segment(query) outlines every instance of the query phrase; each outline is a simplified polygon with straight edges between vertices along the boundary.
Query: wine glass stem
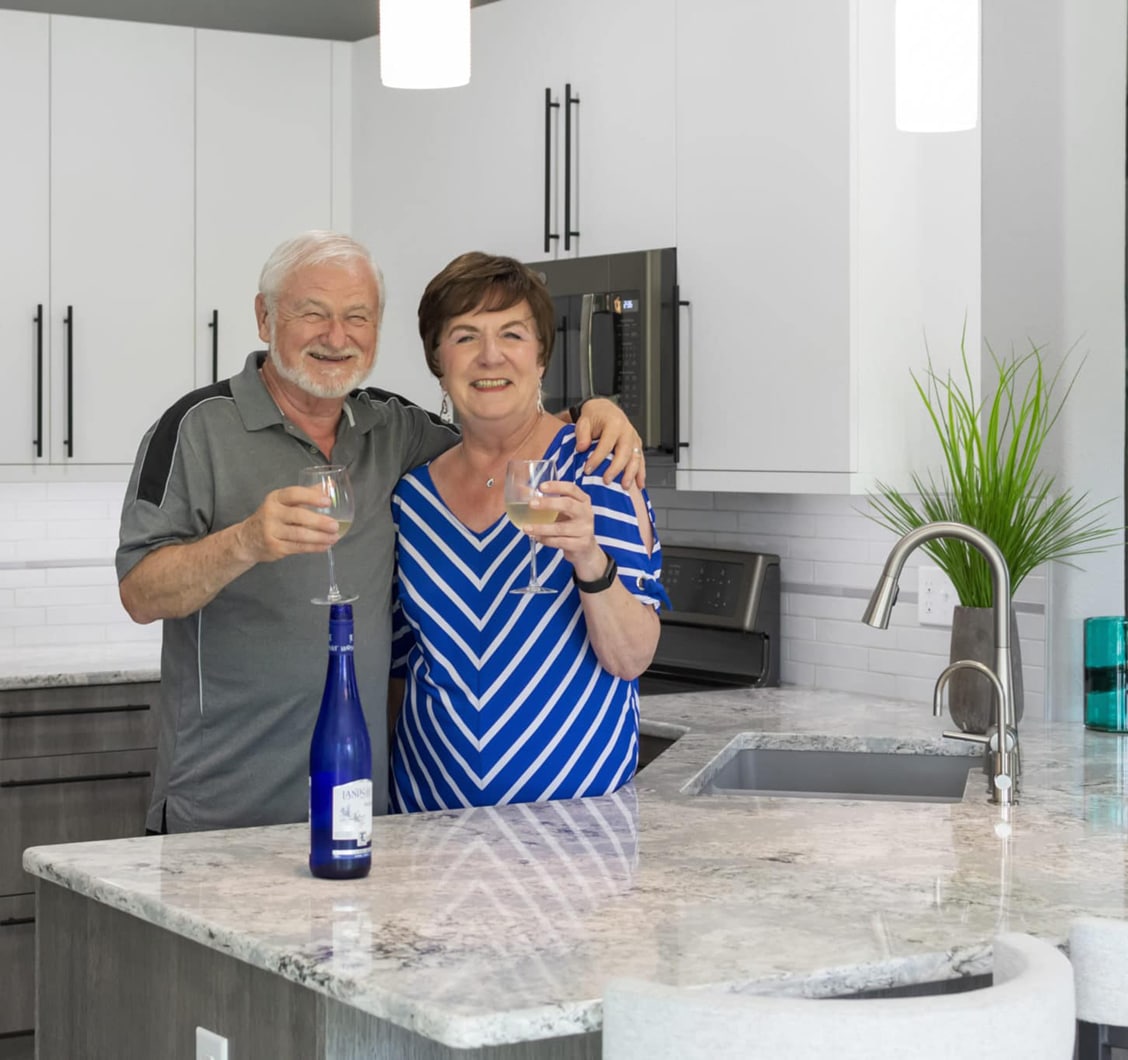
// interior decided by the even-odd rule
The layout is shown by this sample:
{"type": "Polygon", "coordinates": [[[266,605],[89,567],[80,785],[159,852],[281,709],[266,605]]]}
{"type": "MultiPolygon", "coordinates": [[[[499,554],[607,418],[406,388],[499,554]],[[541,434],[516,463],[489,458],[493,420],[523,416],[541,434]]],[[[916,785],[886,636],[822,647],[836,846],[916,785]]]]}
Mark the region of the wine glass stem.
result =
{"type": "Polygon", "coordinates": [[[329,579],[330,583],[328,593],[328,599],[332,601],[340,599],[341,594],[336,582],[335,575],[335,569],[332,548],[330,547],[327,551],[329,570],[329,579]]]}
{"type": "Polygon", "coordinates": [[[530,583],[530,587],[534,587],[539,586],[536,557],[537,549],[537,544],[535,538],[529,537],[530,549],[530,560],[531,566],[530,583]]]}

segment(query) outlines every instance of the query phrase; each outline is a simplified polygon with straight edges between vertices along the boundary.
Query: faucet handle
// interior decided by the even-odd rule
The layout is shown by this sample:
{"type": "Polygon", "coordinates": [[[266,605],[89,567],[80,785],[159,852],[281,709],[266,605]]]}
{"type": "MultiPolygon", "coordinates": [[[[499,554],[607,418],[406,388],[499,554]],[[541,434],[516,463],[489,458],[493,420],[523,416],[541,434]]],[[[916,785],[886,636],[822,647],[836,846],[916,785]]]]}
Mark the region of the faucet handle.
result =
{"type": "Polygon", "coordinates": [[[985,735],[969,733],[961,731],[944,731],[941,736],[948,738],[981,744],[987,748],[991,747],[992,739],[991,735],[985,735]]]}

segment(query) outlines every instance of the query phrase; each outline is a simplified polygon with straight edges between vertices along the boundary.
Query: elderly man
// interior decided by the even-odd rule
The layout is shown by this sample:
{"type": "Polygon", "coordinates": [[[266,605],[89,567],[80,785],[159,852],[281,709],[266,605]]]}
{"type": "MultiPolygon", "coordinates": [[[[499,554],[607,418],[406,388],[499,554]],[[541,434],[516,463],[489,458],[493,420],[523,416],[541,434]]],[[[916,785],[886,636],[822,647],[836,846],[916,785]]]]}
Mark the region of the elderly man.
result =
{"type": "MultiPolygon", "coordinates": [[[[163,620],[162,691],[158,761],[147,827],[172,832],[301,821],[307,814],[309,744],[325,673],[326,611],[308,602],[326,587],[325,551],[332,545],[339,575],[360,597],[355,605],[358,684],[373,743],[374,812],[384,813],[387,788],[386,706],[394,545],[389,497],[401,473],[438,455],[457,440],[457,431],[401,397],[375,389],[356,389],[374,365],[383,298],[380,273],[363,246],[343,235],[311,231],[278,247],[264,266],[254,310],[268,353],[252,353],[240,374],[187,395],[167,410],[143,438],[125,497],[117,562],[121,600],[135,622],[163,620]],[[321,492],[295,485],[301,468],[322,462],[347,465],[356,493],[356,517],[349,535],[339,538],[336,520],[313,511],[321,492]]],[[[642,478],[638,437],[624,415],[609,402],[597,402],[598,417],[585,414],[577,435],[603,432],[590,466],[618,443],[616,468],[642,478]]]]}

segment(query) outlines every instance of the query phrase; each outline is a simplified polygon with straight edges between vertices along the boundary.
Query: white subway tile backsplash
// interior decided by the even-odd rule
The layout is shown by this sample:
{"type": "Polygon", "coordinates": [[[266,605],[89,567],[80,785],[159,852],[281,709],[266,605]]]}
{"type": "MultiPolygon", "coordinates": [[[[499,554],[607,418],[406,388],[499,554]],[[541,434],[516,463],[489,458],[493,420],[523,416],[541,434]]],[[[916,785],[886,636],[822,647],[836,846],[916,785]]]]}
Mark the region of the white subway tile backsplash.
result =
{"type": "MultiPolygon", "coordinates": [[[[858,621],[896,535],[867,517],[867,501],[860,497],[685,492],[659,487],[650,490],[663,543],[759,550],[780,555],[783,584],[781,674],[784,683],[911,699],[930,704],[932,684],[948,657],[950,629],[917,625],[915,600],[918,566],[932,561],[920,551],[908,561],[901,582],[901,601],[894,609],[888,631],[871,630],[858,621]]],[[[157,643],[162,624],[134,625],[119,603],[113,562],[125,481],[0,483],[0,566],[0,613],[0,647],[117,642],[157,643]]],[[[1037,571],[1026,579],[1016,592],[1028,710],[1041,714],[1045,643],[1045,577],[1037,571]]]]}
{"type": "Polygon", "coordinates": [[[46,621],[48,625],[54,626],[119,623],[131,621],[119,601],[111,604],[107,603],[95,604],[78,604],[67,606],[49,606],[46,611],[46,621]]]}
{"type": "Polygon", "coordinates": [[[845,563],[817,562],[814,566],[814,580],[820,584],[842,586],[863,589],[868,593],[876,585],[881,573],[881,566],[862,563],[845,563]]]}
{"type": "Polygon", "coordinates": [[[109,541],[117,543],[120,524],[120,516],[116,514],[112,517],[107,517],[73,522],[69,520],[56,520],[47,524],[47,536],[52,539],[69,540],[109,541]]]}
{"type": "Polygon", "coordinates": [[[22,568],[0,569],[0,587],[14,589],[41,586],[47,583],[48,571],[43,567],[22,568]]]}
{"type": "Polygon", "coordinates": [[[39,588],[18,590],[14,592],[16,606],[25,607],[74,607],[82,605],[100,605],[113,604],[120,607],[116,590],[103,586],[54,586],[39,588]]]}
{"type": "Polygon", "coordinates": [[[28,520],[15,520],[0,522],[0,540],[7,541],[36,540],[42,540],[47,537],[48,523],[38,520],[26,519],[28,520]]]}
{"type": "MultiPolygon", "coordinates": [[[[805,515],[793,516],[779,513],[747,512],[738,512],[738,530],[760,537],[774,537],[790,543],[787,554],[797,556],[802,554],[795,551],[795,545],[801,542],[815,540],[814,536],[816,523],[815,517],[805,515]]],[[[806,558],[821,558],[810,556],[806,558]]],[[[836,557],[842,553],[835,553],[836,557]]]]}
{"type": "MultiPolygon", "coordinates": [[[[112,560],[117,548],[117,539],[88,540],[82,538],[69,540],[54,539],[33,541],[22,541],[11,544],[15,554],[12,558],[27,562],[39,561],[44,562],[63,560],[82,562],[112,560]]],[[[8,543],[0,542],[0,548],[8,543]]]]}
{"type": "Polygon", "coordinates": [[[840,644],[825,642],[797,640],[785,645],[785,651],[788,658],[823,666],[828,666],[860,670],[870,669],[869,650],[863,646],[840,644]]]}
{"type": "Polygon", "coordinates": [[[870,649],[868,655],[868,668],[874,672],[894,675],[913,676],[935,680],[939,672],[948,663],[945,658],[936,656],[882,649],[870,649]]]}
{"type": "Polygon", "coordinates": [[[105,626],[98,624],[74,624],[19,628],[14,630],[14,644],[18,647],[29,647],[67,645],[81,646],[91,644],[101,644],[105,642],[105,626]]]}
{"type": "Polygon", "coordinates": [[[682,509],[684,510],[672,510],[667,513],[667,526],[672,530],[709,531],[734,531],[739,529],[739,514],[734,512],[682,509]]]}
{"type": "Polygon", "coordinates": [[[815,639],[824,644],[831,645],[835,644],[852,645],[863,647],[888,647],[890,637],[895,635],[890,631],[875,629],[857,620],[857,615],[862,614],[859,607],[853,620],[819,619],[816,623],[815,639]]]}
{"type": "Polygon", "coordinates": [[[120,643],[161,643],[162,623],[158,621],[145,625],[140,625],[131,621],[125,623],[105,626],[105,638],[107,642],[120,643]]]}
{"type": "Polygon", "coordinates": [[[810,688],[818,687],[816,683],[816,668],[810,664],[802,663],[783,657],[781,661],[781,683],[788,685],[795,685],[810,688]]]}
{"type": "Polygon", "coordinates": [[[49,522],[63,520],[71,521],[82,520],[105,520],[111,513],[110,504],[95,500],[59,501],[25,502],[17,504],[16,519],[20,521],[31,520],[41,520],[49,522]]]}
{"type": "Polygon", "coordinates": [[[894,697],[898,694],[896,680],[893,675],[863,670],[839,669],[819,665],[816,669],[816,687],[885,697],[894,697]]]}
{"type": "Polygon", "coordinates": [[[93,566],[59,567],[48,568],[44,571],[46,584],[50,586],[111,586],[116,596],[117,590],[117,575],[111,560],[107,559],[101,565],[93,566]]]}
{"type": "MultiPolygon", "coordinates": [[[[901,596],[886,631],[869,630],[859,619],[897,535],[870,518],[866,498],[789,495],[757,495],[714,493],[680,494],[669,490],[651,491],[657,509],[667,502],[678,509],[677,521],[667,522],[662,541],[725,548],[753,548],[781,555],[783,651],[781,673],[784,683],[902,697],[930,705],[934,680],[950,656],[950,627],[919,626],[916,616],[916,597],[919,566],[934,562],[919,550],[907,562],[900,581],[901,596]],[[711,523],[686,515],[693,508],[714,513],[739,512],[738,531],[708,529],[711,523]],[[859,662],[854,649],[864,650],[866,657],[859,662]]],[[[1046,580],[1042,572],[1034,572],[1019,586],[1014,598],[1022,607],[1017,616],[1031,710],[1041,711],[1039,692],[1044,677],[1046,580]]]]}
{"type": "Polygon", "coordinates": [[[855,542],[888,540],[891,544],[895,539],[889,532],[862,515],[843,515],[821,514],[817,520],[817,532],[820,537],[835,539],[853,540],[855,542]]]}
{"type": "Polygon", "coordinates": [[[792,616],[785,613],[781,617],[781,636],[785,644],[795,640],[815,640],[815,619],[792,616]]]}
{"type": "Polygon", "coordinates": [[[0,627],[43,627],[46,621],[44,608],[12,606],[8,608],[0,608],[0,627]]]}

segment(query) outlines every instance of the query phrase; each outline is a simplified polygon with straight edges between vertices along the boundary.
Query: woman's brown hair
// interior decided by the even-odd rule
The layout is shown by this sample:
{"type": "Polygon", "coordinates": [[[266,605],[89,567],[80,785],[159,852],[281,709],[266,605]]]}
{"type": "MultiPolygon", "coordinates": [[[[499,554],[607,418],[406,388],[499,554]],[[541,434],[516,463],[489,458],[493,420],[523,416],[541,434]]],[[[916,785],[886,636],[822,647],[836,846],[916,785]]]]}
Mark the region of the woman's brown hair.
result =
{"type": "Polygon", "coordinates": [[[528,301],[541,348],[537,363],[546,368],[551,356],[555,334],[555,308],[542,276],[515,259],[474,251],[459,255],[428,283],[418,307],[419,330],[429,370],[437,377],[442,377],[437,351],[444,329],[454,317],[479,310],[494,311],[507,309],[523,301],[528,301]]]}

